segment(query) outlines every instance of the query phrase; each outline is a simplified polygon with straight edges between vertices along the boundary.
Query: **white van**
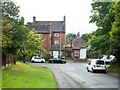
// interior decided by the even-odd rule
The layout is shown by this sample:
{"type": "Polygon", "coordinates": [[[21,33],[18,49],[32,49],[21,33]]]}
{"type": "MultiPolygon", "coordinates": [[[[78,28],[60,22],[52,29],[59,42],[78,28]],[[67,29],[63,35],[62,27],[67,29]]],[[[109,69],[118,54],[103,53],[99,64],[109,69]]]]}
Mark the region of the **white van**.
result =
{"type": "Polygon", "coordinates": [[[92,60],[92,61],[88,63],[87,68],[88,73],[89,71],[93,72],[97,71],[101,71],[106,72],[106,65],[104,61],[99,59],[96,59],[92,60]]]}
{"type": "Polygon", "coordinates": [[[115,58],[115,56],[114,55],[110,55],[109,58],[107,58],[108,56],[107,55],[103,55],[103,58],[99,59],[102,60],[105,62],[107,68],[108,67],[111,65],[111,60],[112,62],[115,58]]]}

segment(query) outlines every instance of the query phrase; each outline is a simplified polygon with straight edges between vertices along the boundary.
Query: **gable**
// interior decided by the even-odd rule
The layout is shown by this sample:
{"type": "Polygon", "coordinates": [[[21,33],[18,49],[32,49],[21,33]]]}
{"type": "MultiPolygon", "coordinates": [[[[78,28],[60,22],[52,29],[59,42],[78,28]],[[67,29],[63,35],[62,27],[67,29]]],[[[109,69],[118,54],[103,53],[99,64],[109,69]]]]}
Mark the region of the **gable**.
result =
{"type": "Polygon", "coordinates": [[[75,37],[77,38],[73,40],[72,43],[73,49],[80,49],[84,47],[86,47],[86,42],[82,39],[79,37],[75,37]]]}

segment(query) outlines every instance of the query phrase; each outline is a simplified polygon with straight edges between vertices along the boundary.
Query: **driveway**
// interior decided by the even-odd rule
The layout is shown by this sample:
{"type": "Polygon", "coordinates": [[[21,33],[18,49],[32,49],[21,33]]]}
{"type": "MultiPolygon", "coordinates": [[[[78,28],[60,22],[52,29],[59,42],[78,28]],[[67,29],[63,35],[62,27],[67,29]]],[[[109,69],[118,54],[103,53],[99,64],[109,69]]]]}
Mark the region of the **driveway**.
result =
{"type": "Polygon", "coordinates": [[[91,88],[92,90],[97,88],[101,89],[99,88],[105,88],[105,90],[108,88],[108,90],[118,90],[113,88],[118,88],[118,76],[112,75],[105,73],[95,73],[87,72],[86,67],[87,63],[82,62],[80,63],[71,63],[61,64],[57,64],[41,63],[31,63],[32,65],[37,66],[41,66],[46,67],[52,70],[58,83],[58,88],[82,88],[79,90],[86,90],[88,87],[88,90],[91,88]]]}

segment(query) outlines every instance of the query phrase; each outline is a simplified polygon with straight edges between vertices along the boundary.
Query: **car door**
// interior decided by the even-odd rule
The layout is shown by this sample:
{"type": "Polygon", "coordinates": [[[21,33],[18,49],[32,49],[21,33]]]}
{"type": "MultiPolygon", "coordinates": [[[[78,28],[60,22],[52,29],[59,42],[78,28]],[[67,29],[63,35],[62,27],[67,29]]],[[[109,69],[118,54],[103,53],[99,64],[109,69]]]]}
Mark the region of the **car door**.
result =
{"type": "Polygon", "coordinates": [[[36,57],[36,62],[40,62],[40,58],[38,57],[36,57]]]}

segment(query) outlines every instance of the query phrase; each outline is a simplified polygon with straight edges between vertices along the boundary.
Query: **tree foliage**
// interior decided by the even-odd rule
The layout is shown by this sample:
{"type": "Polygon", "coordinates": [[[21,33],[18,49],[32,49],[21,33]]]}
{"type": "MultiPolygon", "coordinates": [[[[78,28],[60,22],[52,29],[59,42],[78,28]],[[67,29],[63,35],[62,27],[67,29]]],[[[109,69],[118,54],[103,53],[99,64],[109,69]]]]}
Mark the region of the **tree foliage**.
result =
{"type": "Polygon", "coordinates": [[[11,1],[6,1],[8,2],[3,2],[2,5],[1,9],[2,9],[3,20],[1,20],[2,24],[2,50],[3,48],[2,53],[3,54],[5,55],[11,53],[14,55],[15,59],[14,57],[14,62],[16,58],[17,59],[21,56],[23,60],[24,64],[25,62],[26,57],[28,57],[30,61],[30,57],[39,50],[40,51],[45,51],[42,46],[43,42],[37,33],[37,32],[29,30],[24,24],[24,19],[22,16],[20,19],[18,12],[19,14],[19,6],[17,6],[11,1]]]}
{"type": "Polygon", "coordinates": [[[4,1],[3,3],[2,1],[1,8],[3,17],[3,21],[5,19],[12,21],[17,20],[19,17],[19,10],[20,12],[19,8],[21,7],[17,6],[16,5],[16,4],[11,1],[4,1]]]}
{"type": "Polygon", "coordinates": [[[80,37],[87,42],[88,42],[88,34],[84,34],[80,37]]]}
{"type": "Polygon", "coordinates": [[[120,30],[119,25],[120,27],[120,14],[119,16],[120,8],[120,2],[94,2],[91,4],[93,9],[92,11],[93,15],[89,17],[91,18],[90,23],[95,23],[97,25],[98,29],[96,31],[89,35],[89,39],[88,44],[91,45],[91,49],[96,51],[97,52],[102,55],[103,54],[114,54],[118,60],[117,54],[118,56],[119,47],[120,43],[119,45],[120,37],[119,39],[120,30]]]}
{"type": "Polygon", "coordinates": [[[109,9],[111,4],[110,2],[94,2],[93,4],[92,2],[93,14],[90,18],[91,18],[90,22],[92,23],[96,23],[96,24],[98,27],[98,29],[96,30],[97,31],[91,34],[95,36],[92,36],[89,42],[91,45],[91,47],[95,48],[97,50],[103,54],[109,54],[109,51],[108,51],[110,47],[109,48],[110,42],[110,37],[109,32],[111,29],[112,24],[111,24],[114,20],[112,17],[114,16],[113,13],[111,13],[109,9]],[[96,40],[93,42],[91,41],[96,40]]]}
{"type": "Polygon", "coordinates": [[[69,33],[66,37],[66,42],[67,44],[73,41],[76,37],[76,35],[72,33],[69,33]]]}
{"type": "Polygon", "coordinates": [[[120,54],[120,1],[118,2],[114,2],[116,3],[112,4],[113,9],[114,8],[113,12],[115,15],[114,19],[115,19],[114,23],[112,24],[112,28],[110,32],[110,37],[111,35],[110,39],[111,45],[110,43],[111,46],[110,47],[111,53],[115,54],[116,58],[120,59],[118,58],[120,58],[119,52],[120,54]]]}

